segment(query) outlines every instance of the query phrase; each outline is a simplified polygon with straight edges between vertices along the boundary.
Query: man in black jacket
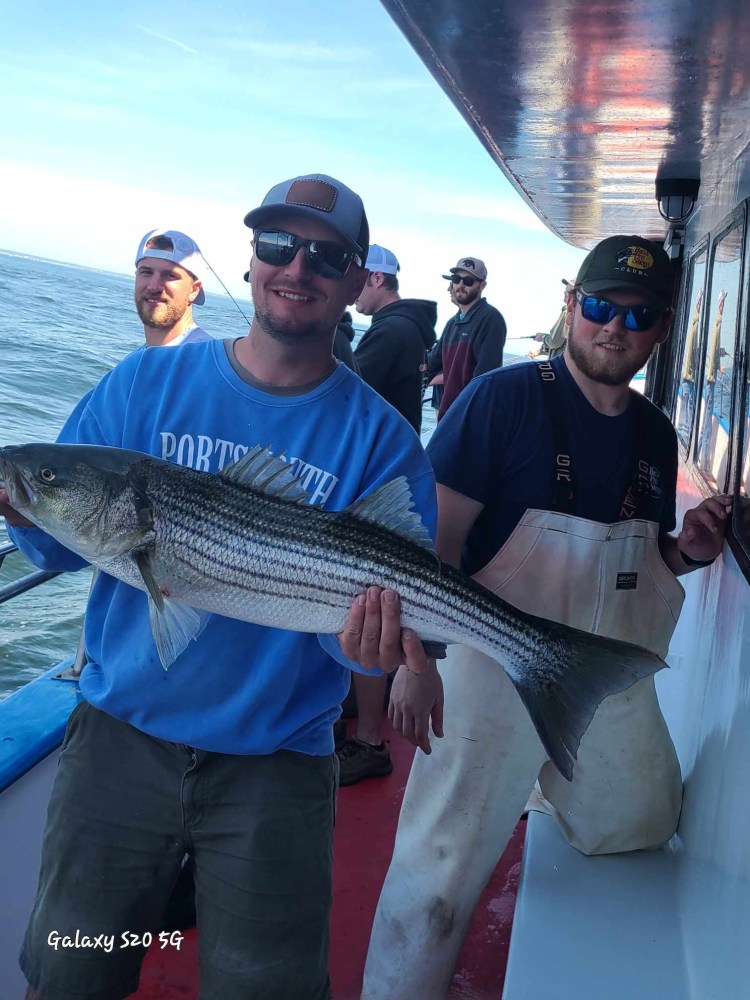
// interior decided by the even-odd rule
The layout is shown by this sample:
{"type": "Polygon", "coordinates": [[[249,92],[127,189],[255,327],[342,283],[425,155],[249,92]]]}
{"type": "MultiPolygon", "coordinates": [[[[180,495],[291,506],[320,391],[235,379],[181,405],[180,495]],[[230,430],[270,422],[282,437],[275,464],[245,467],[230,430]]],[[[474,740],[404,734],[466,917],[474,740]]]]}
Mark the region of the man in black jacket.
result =
{"type": "MultiPolygon", "coordinates": [[[[418,434],[421,428],[423,379],[427,352],[436,342],[434,326],[437,316],[437,305],[434,301],[400,298],[398,279],[399,263],[392,252],[378,245],[371,245],[365,267],[371,273],[355,305],[359,313],[373,317],[369,329],[363,336],[354,353],[363,379],[406,418],[418,434]]],[[[388,747],[382,738],[383,710],[387,692],[387,676],[369,677],[363,675],[352,682],[357,705],[357,723],[355,735],[336,744],[340,767],[339,782],[341,786],[351,785],[366,778],[382,777],[392,772],[392,764],[388,747]]]]}
{"type": "Polygon", "coordinates": [[[418,433],[421,429],[423,377],[427,351],[435,344],[436,302],[422,299],[401,299],[397,272],[401,269],[394,254],[381,246],[371,245],[365,267],[370,271],[366,285],[355,304],[359,313],[373,317],[369,328],[354,351],[362,378],[405,417],[418,433]]]}

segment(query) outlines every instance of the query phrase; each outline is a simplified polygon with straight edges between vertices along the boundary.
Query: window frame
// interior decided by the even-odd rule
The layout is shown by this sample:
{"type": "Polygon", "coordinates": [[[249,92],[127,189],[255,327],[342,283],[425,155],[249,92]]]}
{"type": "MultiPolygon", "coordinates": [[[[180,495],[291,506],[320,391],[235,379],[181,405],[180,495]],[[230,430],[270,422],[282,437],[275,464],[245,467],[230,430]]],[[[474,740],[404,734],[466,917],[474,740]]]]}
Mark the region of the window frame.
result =
{"type": "MultiPolygon", "coordinates": [[[[707,302],[707,286],[710,275],[711,249],[710,235],[706,235],[691,251],[683,272],[688,277],[681,283],[681,293],[677,308],[672,332],[673,346],[670,369],[670,398],[665,401],[664,409],[669,415],[677,436],[679,453],[685,464],[692,464],[691,458],[697,420],[695,407],[687,441],[683,441],[676,429],[678,390],[682,380],[680,376],[683,364],[688,330],[690,319],[692,281],[697,259],[705,253],[706,270],[702,282],[703,302],[707,302]],[[674,337],[675,330],[679,330],[679,335],[674,337]]],[[[700,327],[697,332],[696,349],[699,378],[695,388],[696,398],[699,398],[702,387],[703,361],[705,345],[706,313],[702,307],[700,327]]]]}
{"type": "Polygon", "coordinates": [[[735,346],[735,358],[731,420],[729,475],[726,487],[734,502],[730,529],[727,533],[727,542],[746,578],[750,580],[750,534],[742,532],[740,524],[740,510],[739,499],[742,486],[743,460],[746,448],[750,449],[750,432],[746,415],[750,406],[749,364],[750,348],[750,235],[748,231],[750,220],[750,199],[746,199],[740,207],[745,213],[745,235],[743,249],[742,275],[735,346]]]}
{"type": "Polygon", "coordinates": [[[714,487],[706,472],[698,462],[698,444],[699,436],[696,431],[702,407],[709,333],[708,329],[714,283],[716,255],[720,243],[734,229],[741,225],[744,229],[740,250],[737,314],[734,333],[734,359],[737,360],[743,331],[747,331],[746,299],[748,234],[746,200],[722,222],[710,237],[710,250],[704,288],[704,305],[701,318],[700,369],[700,380],[696,387],[696,403],[688,452],[690,465],[699,479],[706,495],[732,491],[732,484],[738,485],[736,440],[738,399],[742,389],[738,386],[736,363],[732,373],[726,469],[723,482],[714,487]]]}

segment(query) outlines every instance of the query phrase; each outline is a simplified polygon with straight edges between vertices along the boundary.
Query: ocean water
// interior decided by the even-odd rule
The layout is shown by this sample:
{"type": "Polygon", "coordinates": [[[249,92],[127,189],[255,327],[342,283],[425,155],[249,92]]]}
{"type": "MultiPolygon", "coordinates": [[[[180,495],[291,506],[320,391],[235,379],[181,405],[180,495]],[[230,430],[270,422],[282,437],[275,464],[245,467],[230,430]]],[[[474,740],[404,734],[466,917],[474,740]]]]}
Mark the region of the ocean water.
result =
{"type": "MultiPolygon", "coordinates": [[[[142,343],[142,329],[133,304],[131,277],[0,250],[0,426],[0,445],[53,440],[76,402],[113,366],[142,343]]],[[[0,606],[0,700],[63,659],[75,653],[90,582],[90,570],[63,575],[0,606]]],[[[248,323],[228,296],[207,294],[206,303],[194,312],[201,325],[215,336],[236,337],[245,334],[248,323]]],[[[19,553],[12,553],[0,568],[0,586],[35,569],[19,553]]],[[[424,430],[434,426],[434,409],[424,406],[424,430]]],[[[249,319],[252,315],[252,304],[243,300],[238,304],[249,319]]],[[[8,542],[4,520],[0,519],[0,545],[8,542]]]]}
{"type": "MultiPolygon", "coordinates": [[[[78,399],[123,357],[141,345],[143,333],[132,301],[133,277],[0,251],[0,445],[53,440],[78,399]]],[[[61,576],[0,606],[0,699],[76,650],[90,578],[89,570],[61,576]]],[[[229,297],[208,294],[206,304],[194,311],[199,323],[216,336],[242,336],[248,324],[229,297]]],[[[17,578],[35,568],[16,552],[6,558],[0,570],[0,585],[17,578]]],[[[246,316],[252,316],[252,304],[239,302],[246,316]]],[[[0,545],[8,541],[0,518],[0,545]]]]}

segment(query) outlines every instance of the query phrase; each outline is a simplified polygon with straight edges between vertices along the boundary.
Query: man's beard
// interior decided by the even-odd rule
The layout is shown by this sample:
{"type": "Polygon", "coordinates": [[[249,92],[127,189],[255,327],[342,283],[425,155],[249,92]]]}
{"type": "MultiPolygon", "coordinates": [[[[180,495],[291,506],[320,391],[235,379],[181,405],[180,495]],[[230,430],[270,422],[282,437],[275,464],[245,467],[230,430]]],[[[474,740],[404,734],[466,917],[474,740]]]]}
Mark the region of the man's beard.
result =
{"type": "Polygon", "coordinates": [[[595,347],[591,344],[591,352],[587,353],[583,348],[579,348],[576,337],[571,330],[566,349],[579,371],[591,380],[604,385],[616,386],[627,385],[638,371],[645,365],[651,355],[651,351],[644,357],[640,359],[631,359],[627,364],[623,358],[618,364],[619,353],[614,351],[609,362],[606,357],[596,358],[594,354],[595,347]]]}
{"type": "Polygon", "coordinates": [[[472,306],[478,299],[481,291],[479,287],[465,288],[460,299],[454,292],[454,300],[461,310],[465,310],[472,306]]]}
{"type": "Polygon", "coordinates": [[[303,325],[292,321],[281,321],[275,318],[268,309],[260,305],[255,305],[255,316],[260,327],[276,342],[285,346],[293,346],[305,343],[330,340],[332,342],[335,330],[314,322],[303,325]]]}
{"type": "Polygon", "coordinates": [[[141,298],[135,301],[136,309],[143,325],[152,328],[171,328],[183,317],[189,306],[182,306],[173,302],[161,302],[154,306],[149,305],[141,298]]]}

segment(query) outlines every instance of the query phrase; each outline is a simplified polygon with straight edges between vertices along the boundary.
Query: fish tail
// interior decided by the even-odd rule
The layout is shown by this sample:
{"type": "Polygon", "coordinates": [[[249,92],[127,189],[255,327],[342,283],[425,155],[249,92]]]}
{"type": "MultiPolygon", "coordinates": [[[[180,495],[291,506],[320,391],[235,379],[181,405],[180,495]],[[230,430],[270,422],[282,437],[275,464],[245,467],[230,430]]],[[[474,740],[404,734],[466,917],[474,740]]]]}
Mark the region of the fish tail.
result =
{"type": "Polygon", "coordinates": [[[543,667],[521,676],[516,675],[511,677],[551,761],[565,778],[570,782],[580,742],[601,702],[609,696],[626,690],[639,680],[651,676],[667,664],[656,654],[636,645],[554,624],[552,630],[557,633],[546,653],[554,653],[554,664],[549,670],[543,667]]]}

